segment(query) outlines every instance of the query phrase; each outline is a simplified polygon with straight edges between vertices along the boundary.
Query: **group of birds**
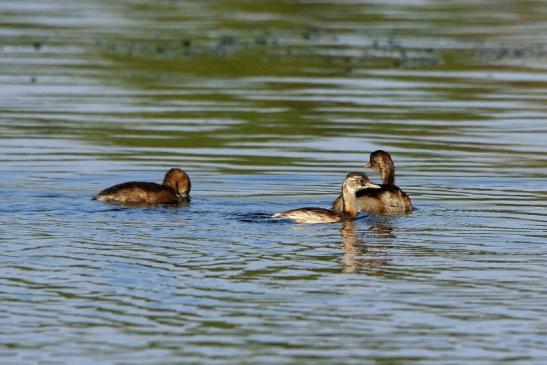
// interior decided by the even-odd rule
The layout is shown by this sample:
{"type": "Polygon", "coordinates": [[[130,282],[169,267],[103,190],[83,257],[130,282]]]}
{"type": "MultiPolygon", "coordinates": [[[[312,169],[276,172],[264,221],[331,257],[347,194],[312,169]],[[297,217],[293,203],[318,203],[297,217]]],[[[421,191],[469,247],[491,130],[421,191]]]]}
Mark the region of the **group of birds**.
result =
{"type": "MultiPolygon", "coordinates": [[[[272,217],[289,219],[297,223],[326,223],[354,220],[359,212],[383,215],[390,215],[407,214],[412,212],[412,204],[408,195],[395,185],[395,167],[390,154],[382,150],[378,150],[370,154],[370,158],[365,167],[375,169],[382,178],[382,185],[374,184],[365,174],[358,172],[350,172],[343,181],[342,192],[333,203],[331,209],[317,208],[300,208],[274,214],[272,217]]],[[[147,182],[128,182],[112,186],[100,192],[92,199],[107,202],[113,202],[128,205],[143,205],[178,204],[188,200],[191,187],[190,179],[187,173],[180,169],[172,168],[166,174],[162,184],[147,182]]]]}

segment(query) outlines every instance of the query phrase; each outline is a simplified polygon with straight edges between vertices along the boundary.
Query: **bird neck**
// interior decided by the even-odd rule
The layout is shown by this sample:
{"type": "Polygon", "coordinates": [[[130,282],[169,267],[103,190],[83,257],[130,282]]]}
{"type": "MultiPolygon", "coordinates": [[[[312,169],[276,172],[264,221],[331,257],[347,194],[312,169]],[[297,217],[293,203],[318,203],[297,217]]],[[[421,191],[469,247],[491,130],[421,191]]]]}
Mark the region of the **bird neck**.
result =
{"type": "Polygon", "coordinates": [[[380,167],[379,172],[383,182],[383,184],[388,185],[394,185],[395,183],[395,177],[394,166],[391,164],[387,164],[389,165],[384,165],[380,167]]]}
{"type": "Polygon", "coordinates": [[[350,216],[350,217],[355,218],[357,214],[357,210],[355,204],[355,192],[351,191],[345,186],[344,185],[342,193],[343,197],[343,213],[350,216]]]}

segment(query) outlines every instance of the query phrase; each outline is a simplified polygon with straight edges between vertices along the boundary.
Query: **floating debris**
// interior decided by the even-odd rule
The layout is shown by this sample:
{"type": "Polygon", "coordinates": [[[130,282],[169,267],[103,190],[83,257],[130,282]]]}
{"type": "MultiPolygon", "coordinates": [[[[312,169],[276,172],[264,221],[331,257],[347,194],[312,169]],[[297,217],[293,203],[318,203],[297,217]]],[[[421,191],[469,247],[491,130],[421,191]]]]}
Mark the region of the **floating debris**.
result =
{"type": "Polygon", "coordinates": [[[262,49],[260,56],[267,62],[272,60],[281,61],[285,58],[306,57],[313,57],[314,61],[325,62],[329,64],[340,64],[347,73],[357,68],[376,67],[394,67],[399,68],[436,66],[454,62],[463,64],[471,62],[493,63],[511,59],[545,56],[546,52],[544,44],[538,44],[516,47],[506,44],[497,45],[478,43],[473,47],[459,48],[436,45],[428,45],[424,47],[405,45],[404,41],[391,34],[390,38],[368,40],[361,45],[349,44],[331,36],[328,31],[317,28],[311,28],[298,33],[283,33],[273,34],[268,32],[242,37],[231,35],[221,35],[217,37],[196,40],[185,38],[170,42],[163,40],[159,43],[152,40],[121,40],[117,41],[107,40],[97,40],[96,44],[108,53],[119,54],[130,57],[147,58],[157,58],[169,60],[204,57],[225,58],[232,58],[245,51],[252,51],[258,48],[262,49]]]}

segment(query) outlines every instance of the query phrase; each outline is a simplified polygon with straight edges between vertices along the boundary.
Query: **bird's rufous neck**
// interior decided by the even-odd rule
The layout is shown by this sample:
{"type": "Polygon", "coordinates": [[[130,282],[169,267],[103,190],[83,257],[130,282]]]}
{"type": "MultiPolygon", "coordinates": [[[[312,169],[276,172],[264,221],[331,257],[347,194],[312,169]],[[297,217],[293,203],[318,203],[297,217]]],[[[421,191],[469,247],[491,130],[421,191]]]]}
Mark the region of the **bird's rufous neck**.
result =
{"type": "Polygon", "coordinates": [[[379,168],[379,172],[383,182],[383,184],[388,185],[394,185],[395,183],[395,174],[394,169],[392,165],[384,165],[379,168]]]}

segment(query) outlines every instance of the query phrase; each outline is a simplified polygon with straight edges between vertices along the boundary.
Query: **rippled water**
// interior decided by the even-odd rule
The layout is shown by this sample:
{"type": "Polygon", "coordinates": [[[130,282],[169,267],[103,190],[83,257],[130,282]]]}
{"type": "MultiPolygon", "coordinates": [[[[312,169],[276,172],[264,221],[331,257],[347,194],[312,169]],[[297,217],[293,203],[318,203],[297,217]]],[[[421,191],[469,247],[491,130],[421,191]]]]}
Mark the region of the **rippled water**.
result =
{"type": "Polygon", "coordinates": [[[284,1],[266,2],[206,1],[33,1],[0,2],[0,314],[0,357],[2,364],[125,364],[129,363],[278,364],[538,364],[547,362],[547,102],[547,1],[284,1]],[[391,151],[397,166],[397,182],[412,198],[417,209],[411,216],[386,218],[363,216],[353,223],[303,226],[269,219],[272,212],[309,205],[329,207],[347,171],[362,170],[370,152],[379,148],[391,151]],[[161,181],[166,169],[176,166],[186,169],[194,182],[190,206],[128,209],[89,200],[95,193],[112,184],[130,180],[161,181]]]}

